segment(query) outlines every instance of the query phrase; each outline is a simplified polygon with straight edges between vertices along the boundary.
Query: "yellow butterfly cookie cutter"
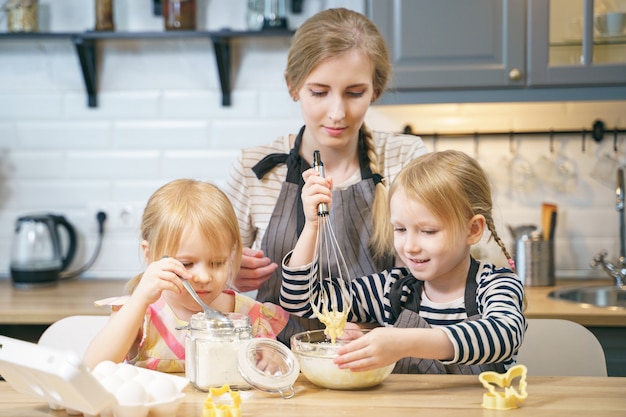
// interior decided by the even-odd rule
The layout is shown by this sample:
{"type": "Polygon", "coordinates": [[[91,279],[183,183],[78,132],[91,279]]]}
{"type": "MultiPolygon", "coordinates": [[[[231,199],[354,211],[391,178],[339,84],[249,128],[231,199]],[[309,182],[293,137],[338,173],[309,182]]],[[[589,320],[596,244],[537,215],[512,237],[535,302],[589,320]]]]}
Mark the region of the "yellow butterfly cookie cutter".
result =
{"type": "Polygon", "coordinates": [[[211,387],[205,401],[202,413],[202,417],[241,417],[241,398],[239,392],[231,391],[229,385],[224,385],[217,388],[211,387]],[[230,396],[231,404],[227,404],[223,403],[215,404],[213,400],[214,397],[220,397],[228,393],[230,396]]]}
{"type": "Polygon", "coordinates": [[[482,408],[504,410],[517,408],[525,401],[528,395],[526,390],[527,386],[526,378],[527,374],[527,368],[523,365],[515,365],[503,374],[491,371],[482,372],[479,376],[479,380],[488,391],[483,396],[482,408]],[[519,391],[510,385],[519,377],[519,391]],[[496,387],[503,388],[503,390],[498,391],[496,387]]]}

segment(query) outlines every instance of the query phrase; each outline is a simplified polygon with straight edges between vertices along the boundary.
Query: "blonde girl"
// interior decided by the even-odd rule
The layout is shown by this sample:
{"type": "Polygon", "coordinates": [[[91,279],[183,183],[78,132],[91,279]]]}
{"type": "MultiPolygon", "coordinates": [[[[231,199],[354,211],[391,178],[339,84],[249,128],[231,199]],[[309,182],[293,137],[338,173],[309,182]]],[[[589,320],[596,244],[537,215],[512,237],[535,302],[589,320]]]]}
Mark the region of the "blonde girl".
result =
{"type": "Polygon", "coordinates": [[[285,326],[288,316],[279,306],[260,303],[231,289],[232,272],[237,270],[241,261],[242,250],[238,224],[233,208],[225,194],[214,185],[196,180],[180,179],[165,184],[149,198],[142,217],[140,247],[147,265],[146,270],[129,281],[126,288],[131,295],[98,301],[96,305],[111,305],[113,310],[109,322],[91,343],[85,355],[85,363],[92,368],[103,360],[124,361],[140,366],[167,372],[184,372],[184,331],[180,329],[189,322],[191,316],[203,310],[183,287],[181,279],[188,280],[205,303],[218,311],[244,313],[250,316],[254,335],[275,338],[285,326]]]}
{"type": "MultiPolygon", "coordinates": [[[[360,371],[369,370],[396,362],[395,373],[478,373],[488,370],[503,371],[513,365],[526,328],[526,322],[523,314],[524,292],[521,279],[510,269],[472,258],[469,249],[480,241],[486,228],[513,267],[509,253],[496,231],[493,219],[491,189],[488,177],[476,161],[463,152],[449,150],[420,156],[400,172],[390,188],[390,222],[394,233],[393,245],[398,257],[406,267],[390,269],[352,281],[353,301],[348,320],[355,322],[371,322],[381,326],[341,348],[335,361],[340,367],[360,371]]],[[[280,304],[288,311],[305,317],[313,314],[309,301],[309,277],[315,276],[318,261],[313,259],[318,218],[317,207],[320,203],[330,204],[335,196],[331,192],[332,178],[322,178],[312,169],[303,174],[306,182],[302,195],[307,222],[295,248],[283,261],[283,279],[280,304]]],[[[326,283],[313,282],[313,292],[325,291],[338,299],[326,283]]]]}

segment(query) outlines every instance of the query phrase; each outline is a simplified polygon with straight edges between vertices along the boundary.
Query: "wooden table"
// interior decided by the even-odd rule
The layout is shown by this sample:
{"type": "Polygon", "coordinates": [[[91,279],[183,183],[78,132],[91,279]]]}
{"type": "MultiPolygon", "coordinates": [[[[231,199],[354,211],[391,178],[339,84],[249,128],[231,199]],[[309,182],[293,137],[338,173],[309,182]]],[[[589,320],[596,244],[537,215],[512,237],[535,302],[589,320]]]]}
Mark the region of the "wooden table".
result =
{"type": "MultiPolygon", "coordinates": [[[[482,397],[485,390],[480,383],[477,376],[439,375],[391,375],[384,383],[372,389],[357,391],[338,391],[317,388],[301,376],[296,383],[296,396],[286,400],[276,395],[254,390],[242,392],[242,417],[249,417],[317,417],[321,415],[353,417],[381,416],[388,417],[420,416],[439,417],[503,416],[518,417],[590,416],[597,417],[626,415],[626,378],[606,377],[528,377],[528,397],[520,409],[505,411],[489,410],[481,408],[482,397]]],[[[53,416],[62,417],[68,415],[63,411],[50,411],[48,405],[37,398],[20,394],[5,382],[0,382],[0,416],[23,417],[53,416]]],[[[203,404],[208,394],[196,390],[189,384],[185,389],[186,396],[176,415],[180,417],[201,417],[203,404]]]]}

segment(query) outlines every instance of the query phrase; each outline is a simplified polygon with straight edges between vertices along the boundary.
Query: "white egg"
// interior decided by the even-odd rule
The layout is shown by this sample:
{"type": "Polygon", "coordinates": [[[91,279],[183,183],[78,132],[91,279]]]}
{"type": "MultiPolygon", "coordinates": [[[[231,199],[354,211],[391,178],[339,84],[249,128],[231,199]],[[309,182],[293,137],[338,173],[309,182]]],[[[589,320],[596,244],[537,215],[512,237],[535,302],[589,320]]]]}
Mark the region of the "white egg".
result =
{"type": "Polygon", "coordinates": [[[108,392],[115,394],[118,389],[124,382],[122,378],[114,374],[110,374],[99,380],[100,382],[108,392]]]}
{"type": "Polygon", "coordinates": [[[145,388],[147,388],[150,383],[154,380],[155,376],[151,373],[145,372],[140,371],[142,370],[138,370],[137,374],[131,379],[133,380],[140,383],[145,388]]]}
{"type": "Polygon", "coordinates": [[[152,381],[147,387],[148,394],[151,401],[156,402],[161,402],[168,401],[174,398],[179,392],[173,380],[169,378],[164,376],[160,376],[152,381]]]}
{"type": "Polygon", "coordinates": [[[120,406],[144,404],[148,402],[148,394],[145,388],[141,384],[137,382],[132,380],[128,380],[123,383],[117,390],[115,393],[115,396],[120,406]]]}
{"type": "Polygon", "coordinates": [[[131,380],[132,379],[138,374],[138,370],[133,365],[126,363],[121,363],[117,365],[117,370],[116,368],[115,374],[119,376],[125,381],[131,380]]]}
{"type": "Polygon", "coordinates": [[[111,361],[102,361],[97,365],[92,372],[97,378],[101,380],[105,377],[114,373],[117,369],[117,364],[111,361]]]}

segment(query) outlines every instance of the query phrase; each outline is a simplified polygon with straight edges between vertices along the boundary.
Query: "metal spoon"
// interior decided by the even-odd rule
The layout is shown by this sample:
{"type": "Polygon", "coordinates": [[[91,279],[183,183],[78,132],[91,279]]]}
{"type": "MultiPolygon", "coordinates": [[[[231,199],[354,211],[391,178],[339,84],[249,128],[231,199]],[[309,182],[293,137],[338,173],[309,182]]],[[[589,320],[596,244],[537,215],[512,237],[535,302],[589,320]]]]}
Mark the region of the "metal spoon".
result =
{"type": "Polygon", "coordinates": [[[201,306],[204,311],[205,317],[210,323],[211,328],[228,329],[234,329],[234,325],[231,320],[222,313],[206,305],[198,295],[189,282],[185,279],[181,279],[184,286],[197,303],[201,306]]]}

